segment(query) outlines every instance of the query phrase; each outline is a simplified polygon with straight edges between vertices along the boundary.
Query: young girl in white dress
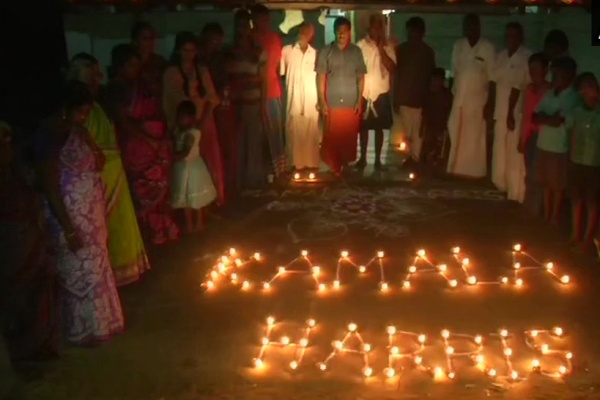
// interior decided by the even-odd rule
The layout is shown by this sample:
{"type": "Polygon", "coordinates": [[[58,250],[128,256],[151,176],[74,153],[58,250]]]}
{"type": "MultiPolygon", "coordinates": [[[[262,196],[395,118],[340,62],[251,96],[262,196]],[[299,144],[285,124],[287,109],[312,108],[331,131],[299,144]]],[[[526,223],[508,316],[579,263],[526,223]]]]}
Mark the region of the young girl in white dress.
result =
{"type": "Polygon", "coordinates": [[[171,206],[176,209],[184,209],[187,232],[194,232],[199,231],[203,228],[204,216],[203,209],[215,200],[217,195],[215,187],[207,167],[201,156],[199,147],[201,132],[196,127],[196,105],[191,101],[183,101],[177,107],[177,127],[174,134],[175,146],[175,162],[173,168],[173,181],[171,189],[171,206]]]}

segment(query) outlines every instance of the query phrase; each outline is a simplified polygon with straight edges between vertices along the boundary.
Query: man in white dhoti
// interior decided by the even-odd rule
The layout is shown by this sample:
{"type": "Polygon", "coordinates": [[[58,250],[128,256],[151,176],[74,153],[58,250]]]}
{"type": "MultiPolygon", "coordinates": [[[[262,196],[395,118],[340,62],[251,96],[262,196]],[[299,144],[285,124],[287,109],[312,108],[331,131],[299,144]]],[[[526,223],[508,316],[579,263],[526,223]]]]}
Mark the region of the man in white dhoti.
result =
{"type": "Polygon", "coordinates": [[[502,50],[497,56],[495,65],[492,92],[495,92],[495,106],[494,117],[495,123],[491,173],[492,181],[499,191],[506,192],[509,199],[523,202],[525,193],[525,168],[523,156],[517,149],[519,143],[522,107],[522,98],[521,94],[529,80],[528,62],[531,52],[522,46],[523,40],[523,28],[518,22],[512,22],[507,24],[505,33],[506,49],[502,50]]]}
{"type": "Polygon", "coordinates": [[[384,130],[389,130],[393,124],[392,113],[392,106],[390,88],[390,75],[394,72],[396,61],[395,47],[392,41],[386,38],[385,25],[385,18],[381,13],[371,14],[367,36],[356,43],[362,52],[367,71],[362,96],[365,105],[360,133],[360,157],[356,165],[359,170],[367,166],[367,152],[369,131],[373,129],[375,137],[375,169],[379,171],[386,171],[381,161],[381,155],[383,144],[384,130]]]}
{"type": "Polygon", "coordinates": [[[457,41],[454,46],[451,61],[452,87],[454,95],[453,105],[448,124],[448,129],[451,142],[447,172],[455,175],[473,178],[482,178],[486,176],[486,118],[492,118],[492,103],[489,96],[489,86],[493,75],[495,52],[494,47],[491,42],[481,37],[481,28],[479,16],[475,14],[469,14],[464,18],[463,27],[465,37],[457,41]]]}
{"type": "Polygon", "coordinates": [[[318,102],[315,66],[317,51],[309,44],[314,35],[314,28],[311,24],[303,23],[299,30],[298,40],[295,44],[284,46],[282,51],[281,66],[281,73],[286,79],[287,101],[287,132],[288,154],[296,170],[319,168],[319,148],[321,133],[319,123],[319,115],[317,107],[318,102]]]}

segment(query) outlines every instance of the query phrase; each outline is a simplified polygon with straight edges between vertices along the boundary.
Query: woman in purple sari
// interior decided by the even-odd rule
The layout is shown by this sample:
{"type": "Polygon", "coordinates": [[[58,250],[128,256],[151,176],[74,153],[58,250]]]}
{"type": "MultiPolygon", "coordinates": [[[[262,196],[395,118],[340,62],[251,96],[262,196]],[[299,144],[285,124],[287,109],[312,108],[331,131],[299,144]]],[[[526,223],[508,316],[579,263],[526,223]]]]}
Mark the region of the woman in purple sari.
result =
{"type": "Polygon", "coordinates": [[[69,82],[64,89],[62,115],[44,122],[41,126],[36,145],[36,156],[47,202],[46,218],[57,254],[57,266],[61,291],[61,305],[67,340],[74,345],[95,345],[107,340],[124,329],[124,318],[111,267],[107,245],[108,239],[104,190],[101,173],[105,160],[103,154],[83,125],[92,107],[93,99],[85,84],[78,82],[69,82]]]}

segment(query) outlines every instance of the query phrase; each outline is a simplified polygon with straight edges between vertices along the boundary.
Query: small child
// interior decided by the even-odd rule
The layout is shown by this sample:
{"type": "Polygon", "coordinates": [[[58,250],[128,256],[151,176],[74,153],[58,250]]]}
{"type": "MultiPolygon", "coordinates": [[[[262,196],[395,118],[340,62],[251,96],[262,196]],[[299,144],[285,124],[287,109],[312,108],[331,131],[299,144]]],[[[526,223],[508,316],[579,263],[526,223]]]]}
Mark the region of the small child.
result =
{"type": "Polygon", "coordinates": [[[539,134],[537,144],[535,167],[537,182],[544,190],[544,215],[546,219],[558,225],[560,221],[560,214],[567,183],[568,152],[569,150],[568,137],[565,127],[565,118],[580,104],[579,95],[573,87],[574,79],[576,75],[577,65],[573,58],[565,57],[557,60],[552,64],[552,71],[554,86],[552,90],[547,92],[539,104],[533,117],[533,123],[539,124],[539,134]]]}
{"type": "Polygon", "coordinates": [[[539,213],[541,202],[539,191],[534,176],[534,163],[537,145],[537,139],[539,130],[539,126],[533,122],[533,117],[534,113],[551,84],[545,79],[548,74],[549,60],[541,53],[537,53],[530,56],[528,61],[530,81],[524,92],[524,102],[522,126],[518,149],[519,153],[524,154],[526,174],[525,197],[524,204],[535,214],[539,213]]]}
{"type": "Polygon", "coordinates": [[[568,187],[572,198],[573,242],[580,244],[581,250],[592,249],[597,227],[600,195],[600,89],[596,78],[593,73],[587,72],[580,75],[577,81],[577,88],[584,104],[577,108],[570,114],[565,123],[567,131],[571,138],[570,159],[568,174],[568,187]]]}
{"type": "Polygon", "coordinates": [[[451,91],[445,86],[445,70],[442,68],[436,68],[433,73],[431,79],[431,88],[423,110],[423,116],[421,128],[421,136],[423,141],[420,158],[423,164],[430,163],[434,166],[445,165],[444,160],[447,156],[446,148],[447,124],[452,105],[453,97],[451,91]]]}
{"type": "Polygon", "coordinates": [[[171,206],[176,209],[184,209],[187,232],[193,232],[200,231],[203,227],[205,207],[211,204],[217,197],[216,189],[206,165],[200,154],[199,144],[201,133],[196,127],[196,107],[194,103],[188,100],[179,104],[177,108],[177,129],[175,133],[175,148],[173,172],[173,180],[171,190],[171,206]]]}

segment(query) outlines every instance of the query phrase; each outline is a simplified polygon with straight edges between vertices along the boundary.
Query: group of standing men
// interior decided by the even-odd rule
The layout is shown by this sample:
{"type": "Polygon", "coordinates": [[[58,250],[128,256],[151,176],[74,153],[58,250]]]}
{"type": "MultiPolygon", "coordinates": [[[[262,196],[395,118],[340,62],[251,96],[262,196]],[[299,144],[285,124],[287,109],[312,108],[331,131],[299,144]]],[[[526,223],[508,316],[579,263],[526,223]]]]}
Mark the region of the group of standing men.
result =
{"type": "Polygon", "coordinates": [[[488,129],[492,123],[494,133],[491,168],[492,181],[498,190],[506,192],[511,200],[523,201],[525,193],[525,166],[523,156],[518,151],[520,136],[520,124],[522,105],[522,94],[529,81],[529,59],[531,52],[523,47],[524,32],[521,25],[514,22],[507,24],[505,34],[505,42],[506,48],[497,54],[492,43],[481,37],[481,26],[478,16],[470,14],[464,18],[464,38],[459,39],[454,45],[451,64],[452,84],[454,94],[452,110],[448,122],[448,131],[451,144],[447,170],[451,174],[476,178],[486,177],[487,168],[487,151],[486,140],[488,129]]]}
{"type": "Polygon", "coordinates": [[[286,76],[287,92],[287,140],[292,163],[296,169],[317,168],[320,159],[324,161],[338,177],[357,157],[357,137],[360,133],[360,157],[354,166],[360,169],[366,167],[366,158],[369,131],[375,131],[375,170],[386,170],[381,160],[381,152],[383,145],[383,131],[392,127],[393,121],[393,82],[407,89],[400,98],[407,98],[407,107],[399,106],[409,116],[414,115],[414,109],[419,106],[425,93],[429,90],[430,79],[435,67],[433,52],[422,40],[424,33],[424,23],[419,17],[408,22],[409,33],[418,28],[421,33],[412,35],[406,45],[396,46],[386,35],[386,22],[383,14],[373,14],[370,19],[367,35],[356,44],[352,43],[352,22],[341,16],[334,21],[335,41],[317,52],[310,44],[315,29],[309,24],[301,24],[298,43],[283,47],[281,63],[281,73],[286,76]],[[398,55],[411,52],[411,59],[423,58],[427,65],[406,62],[398,65],[398,55]],[[409,82],[416,77],[420,82],[409,82]]]}
{"type": "Polygon", "coordinates": [[[386,18],[378,12],[370,17],[366,36],[353,45],[351,21],[341,16],[334,21],[335,41],[318,51],[310,45],[315,29],[309,24],[300,25],[298,42],[283,48],[281,62],[281,73],[286,76],[287,102],[287,132],[288,152],[295,169],[317,168],[320,158],[338,175],[357,158],[357,135],[360,134],[360,156],[354,167],[365,168],[369,131],[375,131],[375,170],[386,170],[380,159],[384,139],[383,131],[393,126],[393,109],[402,119],[405,134],[410,141],[412,155],[415,160],[420,159],[422,136],[421,124],[423,107],[427,101],[435,68],[435,52],[424,42],[425,26],[423,19],[416,17],[407,21],[407,41],[397,46],[386,34],[386,18]]]}
{"type": "Polygon", "coordinates": [[[506,48],[497,54],[492,43],[481,36],[481,24],[478,15],[470,14],[463,19],[463,37],[455,42],[452,54],[449,86],[452,90],[447,111],[443,110],[445,102],[432,102],[432,83],[439,74],[444,83],[443,70],[436,67],[434,50],[424,42],[425,24],[422,18],[412,17],[406,24],[406,41],[398,45],[385,35],[385,17],[380,13],[370,17],[367,35],[356,44],[351,43],[352,31],[350,21],[340,16],[334,23],[336,40],[317,51],[309,44],[315,29],[309,24],[301,25],[298,43],[283,48],[280,71],[287,77],[288,153],[296,169],[318,167],[319,145],[321,158],[337,176],[356,159],[357,137],[360,133],[360,159],[353,165],[358,168],[365,168],[369,130],[375,131],[375,168],[385,170],[381,162],[383,130],[392,128],[394,111],[401,122],[403,133],[409,144],[412,159],[416,161],[425,157],[427,136],[448,134],[450,145],[446,169],[449,174],[471,178],[484,178],[487,174],[487,127],[495,126],[491,177],[498,190],[509,192],[509,198],[523,201],[524,167],[522,157],[518,152],[520,117],[522,97],[521,93],[529,80],[528,59],[531,53],[523,47],[523,29],[519,23],[508,23],[505,34],[506,48]],[[424,128],[434,126],[433,133],[424,128]],[[433,110],[426,109],[433,104],[433,110]]]}

